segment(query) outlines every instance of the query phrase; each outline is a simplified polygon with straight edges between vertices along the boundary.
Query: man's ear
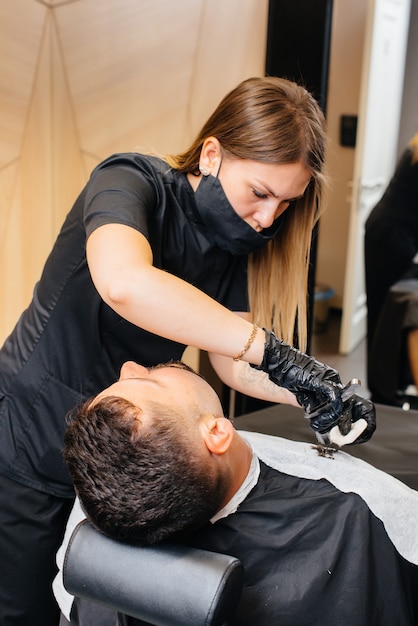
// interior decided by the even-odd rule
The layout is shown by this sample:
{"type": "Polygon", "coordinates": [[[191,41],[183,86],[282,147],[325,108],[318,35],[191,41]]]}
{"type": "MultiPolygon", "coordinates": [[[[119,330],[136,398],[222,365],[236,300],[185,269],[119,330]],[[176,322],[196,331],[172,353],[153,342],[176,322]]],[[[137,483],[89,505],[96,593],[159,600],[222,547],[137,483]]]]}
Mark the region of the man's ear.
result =
{"type": "Polygon", "coordinates": [[[209,451],[215,454],[221,455],[228,452],[234,436],[234,428],[231,422],[226,417],[218,417],[211,415],[206,415],[201,422],[200,427],[202,437],[209,451]]]}
{"type": "Polygon", "coordinates": [[[216,177],[221,163],[222,155],[221,146],[219,140],[215,137],[211,136],[206,139],[205,140],[202,146],[199,163],[205,175],[210,174],[216,177]]]}

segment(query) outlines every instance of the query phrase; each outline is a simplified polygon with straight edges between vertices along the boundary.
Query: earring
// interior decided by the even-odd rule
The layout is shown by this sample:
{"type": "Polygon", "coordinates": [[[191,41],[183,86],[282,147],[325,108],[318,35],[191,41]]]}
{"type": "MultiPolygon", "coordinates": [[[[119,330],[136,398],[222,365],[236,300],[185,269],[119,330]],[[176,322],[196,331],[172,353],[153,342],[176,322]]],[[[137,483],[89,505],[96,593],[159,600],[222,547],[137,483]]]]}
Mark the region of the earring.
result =
{"type": "Polygon", "coordinates": [[[204,167],[200,165],[199,164],[199,169],[200,173],[204,176],[208,176],[210,172],[204,167]]]}

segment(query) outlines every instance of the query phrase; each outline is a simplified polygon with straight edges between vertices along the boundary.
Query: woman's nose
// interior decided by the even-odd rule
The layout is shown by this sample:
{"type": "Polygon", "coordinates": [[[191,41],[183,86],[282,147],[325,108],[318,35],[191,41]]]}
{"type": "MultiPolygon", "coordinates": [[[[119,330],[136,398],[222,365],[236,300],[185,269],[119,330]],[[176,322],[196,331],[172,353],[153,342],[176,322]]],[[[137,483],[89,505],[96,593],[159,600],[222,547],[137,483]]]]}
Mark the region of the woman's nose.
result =
{"type": "Polygon", "coordinates": [[[149,371],[147,368],[133,361],[126,361],[122,366],[120,372],[120,380],[132,378],[141,378],[148,375],[149,371]]]}
{"type": "Polygon", "coordinates": [[[263,229],[269,228],[278,217],[284,213],[289,206],[290,202],[277,202],[277,201],[265,207],[257,212],[253,217],[263,229]]]}
{"type": "Polygon", "coordinates": [[[263,229],[268,228],[272,225],[276,217],[277,211],[277,204],[264,209],[257,212],[257,214],[253,216],[254,218],[263,229]]]}

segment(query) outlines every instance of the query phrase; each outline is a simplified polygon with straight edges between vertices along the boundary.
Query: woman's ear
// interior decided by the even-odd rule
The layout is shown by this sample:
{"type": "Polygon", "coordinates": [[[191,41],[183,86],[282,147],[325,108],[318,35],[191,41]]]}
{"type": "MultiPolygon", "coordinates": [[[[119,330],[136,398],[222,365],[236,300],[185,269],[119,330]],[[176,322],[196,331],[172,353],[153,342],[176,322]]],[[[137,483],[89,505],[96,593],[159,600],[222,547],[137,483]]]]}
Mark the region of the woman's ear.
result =
{"type": "Polygon", "coordinates": [[[211,136],[204,141],[201,151],[199,163],[200,171],[206,175],[210,174],[216,177],[221,163],[222,155],[221,146],[219,140],[215,137],[211,136]]]}
{"type": "Polygon", "coordinates": [[[204,415],[200,425],[201,434],[206,446],[211,453],[222,455],[228,452],[234,436],[234,428],[231,422],[226,417],[218,417],[211,415],[204,415]]]}

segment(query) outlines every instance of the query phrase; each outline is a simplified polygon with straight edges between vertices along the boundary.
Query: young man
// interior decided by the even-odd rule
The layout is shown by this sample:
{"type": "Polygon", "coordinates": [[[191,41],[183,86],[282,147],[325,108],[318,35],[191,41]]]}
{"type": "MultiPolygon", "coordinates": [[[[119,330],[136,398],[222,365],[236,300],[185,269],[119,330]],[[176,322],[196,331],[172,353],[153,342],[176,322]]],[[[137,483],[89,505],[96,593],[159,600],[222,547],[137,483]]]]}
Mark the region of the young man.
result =
{"type": "MultiPolygon", "coordinates": [[[[93,524],[111,537],[144,545],[169,539],[239,557],[245,569],[244,591],[233,625],[266,626],[271,624],[385,626],[418,624],[418,610],[415,599],[418,581],[418,493],[364,462],[340,451],[332,458],[322,457],[309,445],[253,433],[239,433],[224,415],[217,395],[201,377],[181,364],[170,364],[148,369],[131,362],[124,364],[119,381],[79,408],[75,413],[66,436],[65,457],[84,508],[93,524]]],[[[58,579],[54,589],[66,616],[70,620],[71,599],[63,599],[58,579]]],[[[82,516],[80,508],[74,509],[72,524],[82,516]]]]}

